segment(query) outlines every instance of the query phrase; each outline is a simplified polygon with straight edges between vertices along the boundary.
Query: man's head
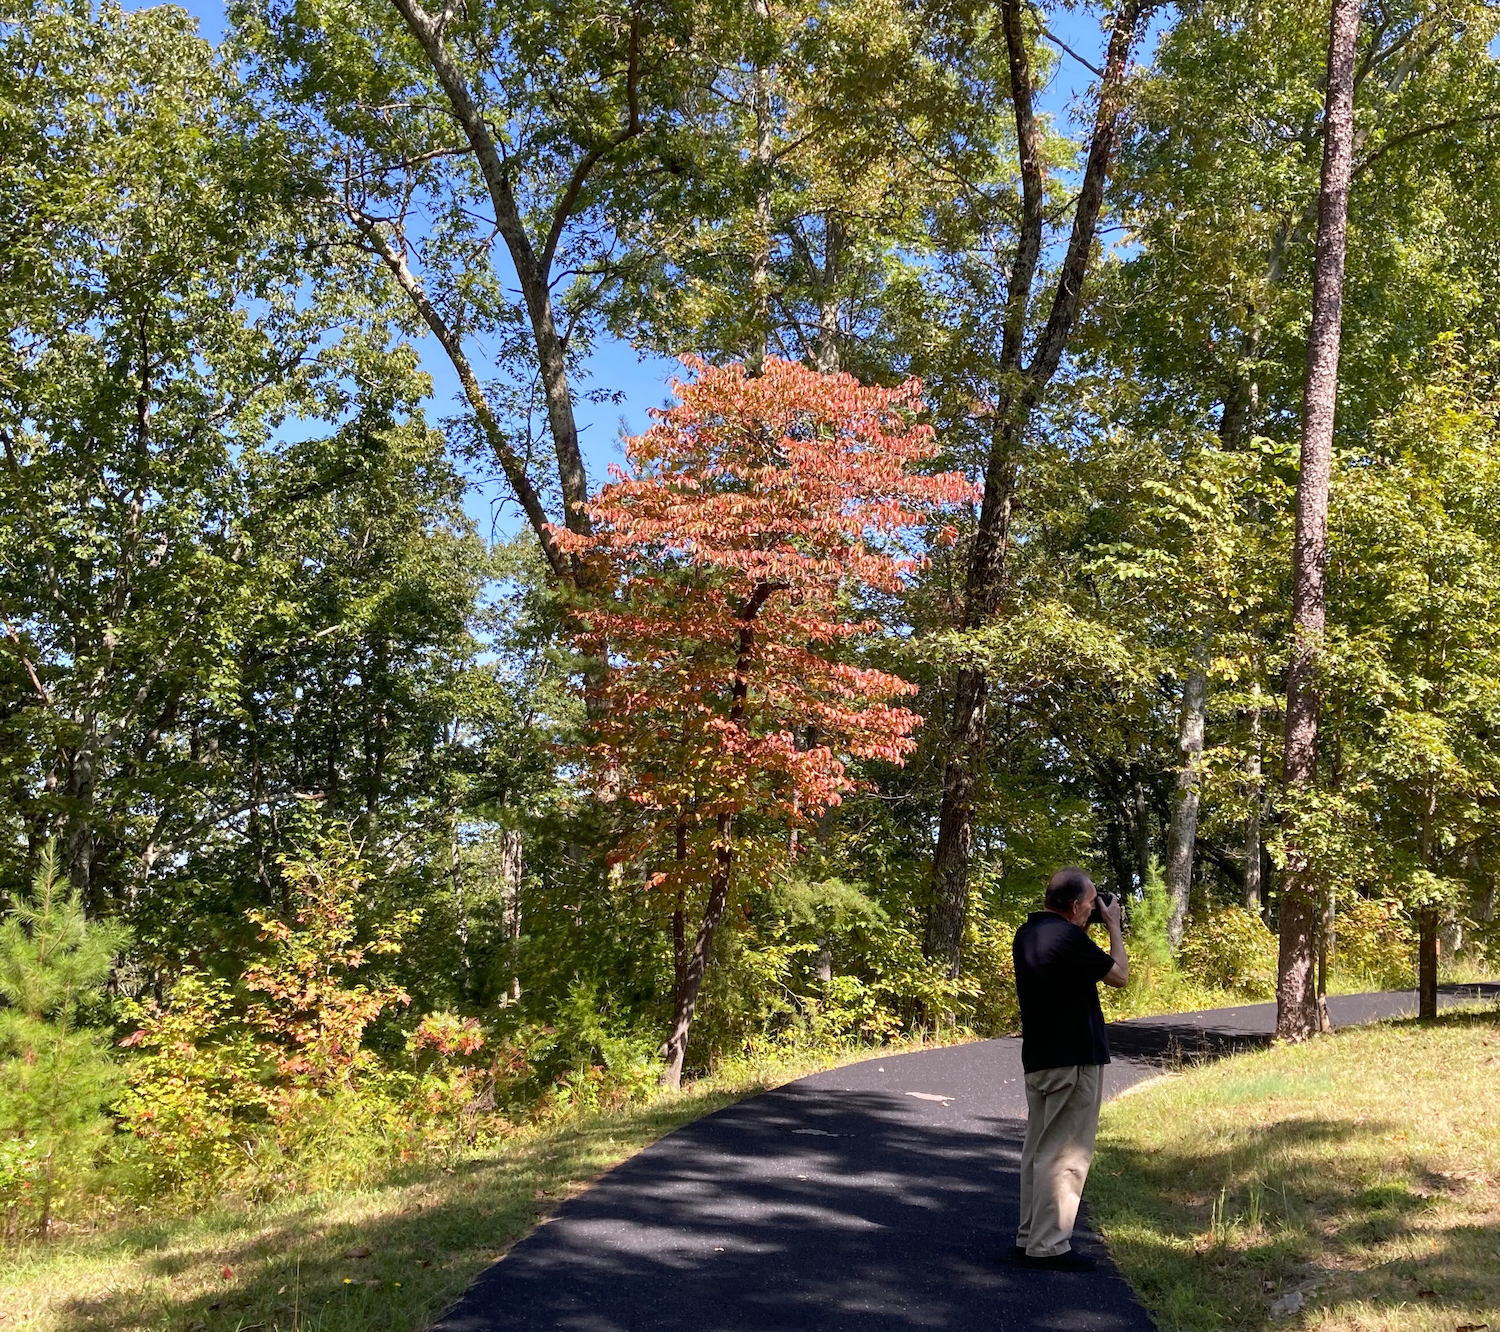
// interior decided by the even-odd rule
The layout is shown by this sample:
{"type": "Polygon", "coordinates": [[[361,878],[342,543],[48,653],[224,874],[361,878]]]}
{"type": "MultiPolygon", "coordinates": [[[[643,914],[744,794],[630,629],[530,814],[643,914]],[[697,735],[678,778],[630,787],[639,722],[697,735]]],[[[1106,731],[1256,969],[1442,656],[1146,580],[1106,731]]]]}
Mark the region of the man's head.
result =
{"type": "Polygon", "coordinates": [[[1097,895],[1092,879],[1085,871],[1076,867],[1063,867],[1052,874],[1046,886],[1045,903],[1047,909],[1063,916],[1076,925],[1083,926],[1092,912],[1097,895]]]}

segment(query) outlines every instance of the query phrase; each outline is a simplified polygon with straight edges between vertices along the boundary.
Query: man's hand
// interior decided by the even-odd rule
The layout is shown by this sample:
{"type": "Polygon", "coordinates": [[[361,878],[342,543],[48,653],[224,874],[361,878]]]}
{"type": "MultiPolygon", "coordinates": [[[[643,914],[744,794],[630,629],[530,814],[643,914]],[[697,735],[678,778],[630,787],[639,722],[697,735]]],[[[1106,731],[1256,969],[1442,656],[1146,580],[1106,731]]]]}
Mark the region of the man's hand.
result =
{"type": "Polygon", "coordinates": [[[1122,935],[1122,901],[1117,894],[1109,904],[1100,903],[1100,912],[1109,933],[1110,945],[1109,951],[1114,961],[1114,966],[1103,978],[1104,983],[1116,988],[1122,988],[1127,985],[1129,976],[1128,959],[1122,935]]]}
{"type": "Polygon", "coordinates": [[[1106,925],[1112,937],[1121,929],[1123,914],[1121,897],[1117,894],[1111,896],[1111,900],[1107,903],[1100,903],[1100,911],[1106,925]]]}

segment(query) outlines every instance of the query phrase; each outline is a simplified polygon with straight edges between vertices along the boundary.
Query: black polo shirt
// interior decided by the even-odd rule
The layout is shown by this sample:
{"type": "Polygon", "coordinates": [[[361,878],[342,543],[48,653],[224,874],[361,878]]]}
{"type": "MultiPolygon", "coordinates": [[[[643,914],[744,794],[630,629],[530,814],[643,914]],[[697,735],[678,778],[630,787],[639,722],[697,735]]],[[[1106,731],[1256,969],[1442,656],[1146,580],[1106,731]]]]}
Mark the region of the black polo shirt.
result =
{"type": "Polygon", "coordinates": [[[1097,985],[1115,964],[1110,954],[1095,944],[1086,931],[1053,911],[1033,912],[1016,933],[1012,947],[1022,1024],[1022,1062],[1026,1073],[1057,1067],[1109,1063],[1110,1059],[1097,985]]]}

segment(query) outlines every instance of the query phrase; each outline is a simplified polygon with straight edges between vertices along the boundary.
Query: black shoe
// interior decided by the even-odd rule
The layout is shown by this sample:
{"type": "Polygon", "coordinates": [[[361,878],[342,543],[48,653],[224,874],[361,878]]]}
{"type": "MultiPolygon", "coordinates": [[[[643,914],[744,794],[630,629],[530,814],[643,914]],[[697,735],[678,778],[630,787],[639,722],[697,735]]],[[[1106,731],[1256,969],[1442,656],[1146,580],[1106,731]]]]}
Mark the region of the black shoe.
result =
{"type": "Polygon", "coordinates": [[[1017,1244],[1014,1247],[1014,1254],[1017,1261],[1023,1263],[1027,1262],[1027,1254],[1024,1246],[1017,1244]]]}
{"type": "Polygon", "coordinates": [[[1021,1258],[1022,1264],[1036,1269],[1066,1272],[1090,1272],[1096,1269],[1095,1260],[1070,1249],[1061,1254],[1049,1257],[1034,1257],[1023,1253],[1021,1258]]]}

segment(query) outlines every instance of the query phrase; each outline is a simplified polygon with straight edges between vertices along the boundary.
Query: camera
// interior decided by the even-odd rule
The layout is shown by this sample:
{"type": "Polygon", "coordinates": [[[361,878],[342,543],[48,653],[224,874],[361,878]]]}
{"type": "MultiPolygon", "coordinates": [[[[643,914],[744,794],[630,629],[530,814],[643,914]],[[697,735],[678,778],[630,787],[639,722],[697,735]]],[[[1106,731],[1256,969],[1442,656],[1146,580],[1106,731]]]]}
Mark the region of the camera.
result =
{"type": "Polygon", "coordinates": [[[1087,922],[1089,924],[1100,924],[1104,923],[1102,908],[1107,905],[1112,905],[1115,900],[1114,894],[1100,890],[1096,895],[1096,900],[1087,922]]]}

